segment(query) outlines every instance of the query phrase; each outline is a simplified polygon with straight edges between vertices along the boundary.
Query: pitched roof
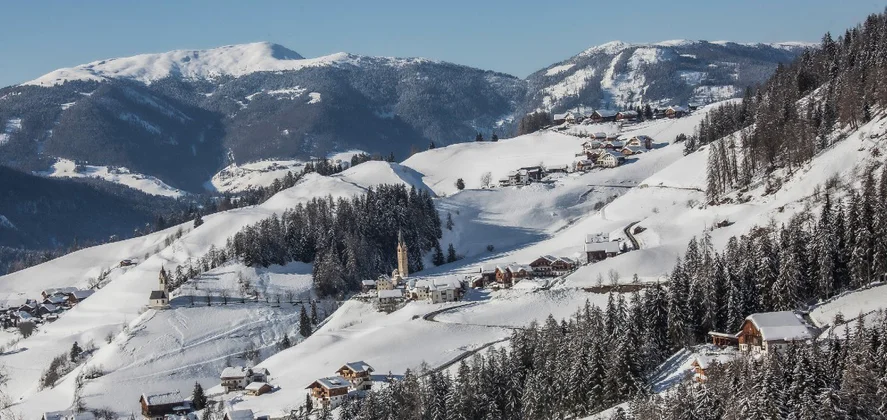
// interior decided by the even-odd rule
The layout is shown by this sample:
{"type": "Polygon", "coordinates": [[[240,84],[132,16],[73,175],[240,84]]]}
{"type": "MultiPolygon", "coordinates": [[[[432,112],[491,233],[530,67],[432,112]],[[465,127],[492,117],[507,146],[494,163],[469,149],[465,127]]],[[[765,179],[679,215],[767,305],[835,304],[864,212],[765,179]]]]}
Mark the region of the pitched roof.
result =
{"type": "Polygon", "coordinates": [[[231,409],[225,411],[226,419],[231,420],[254,420],[254,414],[251,409],[229,410],[231,409]]]}
{"type": "Polygon", "coordinates": [[[350,382],[343,377],[339,376],[333,376],[331,377],[320,378],[316,380],[310,385],[306,388],[311,388],[315,383],[325,388],[329,389],[333,389],[346,388],[350,386],[350,382]]]}
{"type": "Polygon", "coordinates": [[[78,290],[71,293],[76,299],[81,300],[86,298],[94,294],[96,292],[93,290],[78,290]]]}
{"type": "Polygon", "coordinates": [[[624,110],[626,111],[621,111],[618,113],[627,116],[637,116],[638,114],[636,111],[632,110],[624,110]]]}
{"type": "Polygon", "coordinates": [[[40,307],[50,312],[54,312],[58,310],[58,308],[54,305],[50,303],[46,303],[48,304],[42,304],[40,307]]]}
{"type": "Polygon", "coordinates": [[[605,233],[597,233],[595,234],[587,234],[586,237],[585,243],[590,243],[605,242],[609,241],[609,235],[605,233]]]}
{"type": "Polygon", "coordinates": [[[54,304],[61,304],[65,302],[66,300],[64,296],[59,296],[55,295],[47,298],[45,301],[54,304]]]}
{"type": "Polygon", "coordinates": [[[42,418],[44,420],[94,420],[96,419],[95,415],[91,412],[85,412],[77,413],[73,411],[69,410],[68,411],[64,411],[44,412],[42,418]]]}
{"type": "Polygon", "coordinates": [[[495,272],[496,266],[492,264],[483,264],[485,265],[481,265],[479,271],[483,274],[490,274],[495,272]]]}
{"type": "Polygon", "coordinates": [[[143,394],[142,397],[148,405],[163,405],[170,404],[181,403],[185,402],[180,392],[178,390],[169,392],[154,394],[143,394]]]}
{"type": "Polygon", "coordinates": [[[374,286],[376,285],[376,281],[374,280],[362,280],[362,285],[367,286],[374,286]]]}
{"type": "Polygon", "coordinates": [[[798,315],[791,311],[784,311],[780,312],[775,312],[759,313],[753,314],[746,318],[749,322],[750,320],[760,332],[764,341],[782,341],[805,340],[814,338],[809,327],[804,323],[798,315]]]}
{"type": "Polygon", "coordinates": [[[257,391],[261,389],[261,388],[265,386],[269,386],[270,387],[271,385],[265,382],[252,382],[246,386],[244,390],[250,390],[257,391]]]}
{"type": "Polygon", "coordinates": [[[400,298],[404,295],[402,289],[392,289],[390,290],[379,290],[378,293],[378,297],[381,298],[400,298]]]}
{"type": "Polygon", "coordinates": [[[351,370],[357,373],[374,371],[374,369],[367,363],[361,360],[362,361],[351,362],[347,363],[340,368],[340,371],[346,368],[351,370]]]}
{"type": "Polygon", "coordinates": [[[231,367],[227,367],[220,373],[220,378],[242,378],[248,376],[248,369],[242,366],[235,366],[231,367]]]}
{"type": "Polygon", "coordinates": [[[698,366],[703,369],[707,369],[710,365],[711,361],[710,362],[709,358],[704,355],[700,354],[696,356],[695,361],[698,366]]]}
{"type": "Polygon", "coordinates": [[[594,111],[593,115],[596,114],[603,118],[616,116],[617,112],[612,110],[607,110],[601,109],[603,110],[598,110],[594,111]]]}
{"type": "Polygon", "coordinates": [[[151,292],[149,299],[162,299],[167,298],[167,295],[165,291],[161,290],[155,290],[151,292]]]}
{"type": "Polygon", "coordinates": [[[51,295],[59,293],[62,294],[69,294],[79,290],[77,287],[61,287],[59,288],[52,288],[43,290],[42,294],[43,293],[47,295],[51,295]]]}

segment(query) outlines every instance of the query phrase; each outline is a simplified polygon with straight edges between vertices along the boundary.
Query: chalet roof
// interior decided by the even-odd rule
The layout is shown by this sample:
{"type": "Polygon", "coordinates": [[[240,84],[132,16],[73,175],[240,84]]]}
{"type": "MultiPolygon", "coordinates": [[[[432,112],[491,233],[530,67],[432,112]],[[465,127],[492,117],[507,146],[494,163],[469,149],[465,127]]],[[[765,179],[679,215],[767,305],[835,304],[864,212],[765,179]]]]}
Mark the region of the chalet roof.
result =
{"type": "Polygon", "coordinates": [[[314,387],[315,383],[327,389],[336,389],[345,388],[349,387],[350,382],[346,379],[340,376],[333,376],[331,377],[319,378],[306,388],[307,389],[314,387]]]}
{"type": "Polygon", "coordinates": [[[646,149],[640,146],[626,146],[621,149],[623,150],[629,149],[632,153],[643,153],[647,150],[646,149]]]}
{"type": "Polygon", "coordinates": [[[370,372],[375,370],[367,363],[361,360],[362,361],[351,362],[347,363],[340,368],[339,371],[347,368],[356,373],[370,372]]]}
{"type": "Polygon", "coordinates": [[[75,287],[61,287],[59,288],[52,288],[43,290],[42,293],[48,296],[56,294],[70,294],[74,292],[80,290],[75,287]]]}
{"type": "Polygon", "coordinates": [[[148,298],[152,300],[157,299],[162,299],[167,298],[167,294],[165,291],[161,290],[153,290],[155,291],[151,291],[150,297],[148,298]]]}
{"type": "Polygon", "coordinates": [[[403,289],[399,289],[395,288],[397,289],[385,290],[379,290],[378,293],[378,298],[399,298],[403,297],[403,289]]]}
{"type": "Polygon", "coordinates": [[[667,109],[677,112],[684,112],[688,111],[684,107],[677,105],[673,105],[675,106],[671,106],[667,109]]]}
{"type": "Polygon", "coordinates": [[[242,366],[234,366],[232,367],[227,367],[222,371],[220,375],[220,379],[233,378],[243,378],[249,375],[250,373],[249,369],[242,366]]]}
{"type": "MultiPolygon", "coordinates": [[[[432,280],[426,279],[417,280],[413,287],[416,288],[425,288],[429,290],[440,290],[455,289],[460,287],[457,279],[449,278],[439,281],[436,279],[432,280]]],[[[502,268],[504,266],[495,266],[498,268],[502,268]]]]}
{"type": "Polygon", "coordinates": [[[246,386],[244,390],[251,391],[257,391],[266,386],[271,387],[271,385],[266,382],[252,382],[246,386]]]}
{"type": "Polygon", "coordinates": [[[54,304],[61,304],[65,302],[66,302],[66,298],[64,296],[54,295],[49,297],[43,302],[46,302],[54,304]]]}
{"type": "Polygon", "coordinates": [[[576,163],[584,165],[593,165],[593,160],[585,158],[583,159],[578,159],[577,158],[576,163]]]}
{"type": "Polygon", "coordinates": [[[77,413],[73,411],[69,410],[65,411],[43,412],[42,420],[94,420],[96,419],[95,415],[91,412],[85,412],[77,413]]]}
{"type": "Polygon", "coordinates": [[[483,264],[485,265],[481,265],[479,271],[483,274],[491,274],[495,272],[496,266],[497,265],[489,264],[483,264]]]}
{"type": "Polygon", "coordinates": [[[25,320],[33,318],[33,316],[27,312],[23,311],[19,311],[14,315],[18,318],[22,320],[25,320]]]}
{"type": "Polygon", "coordinates": [[[639,135],[632,137],[642,141],[644,141],[649,139],[650,141],[654,140],[649,136],[645,135],[639,135]]]}
{"type": "Polygon", "coordinates": [[[801,319],[798,315],[791,311],[776,312],[758,313],[751,315],[745,319],[750,321],[760,332],[764,341],[787,341],[812,339],[813,335],[808,327],[801,319]]]}
{"type": "Polygon", "coordinates": [[[567,114],[569,114],[569,112],[567,113],[557,113],[552,115],[553,120],[559,120],[566,119],[567,114]]]}
{"type": "Polygon", "coordinates": [[[141,398],[150,406],[182,403],[186,403],[180,392],[178,390],[169,392],[154,394],[143,394],[141,398]]]}
{"type": "Polygon", "coordinates": [[[698,366],[703,369],[707,369],[710,365],[712,361],[706,356],[700,354],[696,356],[695,361],[698,366]]]}
{"type": "Polygon", "coordinates": [[[601,109],[603,110],[598,110],[594,111],[592,115],[597,115],[603,118],[616,116],[617,112],[618,111],[611,110],[607,110],[601,109]]]}
{"type": "Polygon", "coordinates": [[[596,132],[594,135],[595,138],[607,138],[607,134],[604,132],[596,132]]]}
{"type": "Polygon", "coordinates": [[[253,420],[255,419],[253,411],[250,409],[230,410],[231,409],[225,411],[225,416],[227,420],[253,420]]]}
{"type": "Polygon", "coordinates": [[[609,143],[612,144],[614,148],[619,148],[624,147],[625,143],[624,141],[619,140],[615,140],[609,143]]]}
{"type": "Polygon", "coordinates": [[[78,290],[71,293],[71,295],[75,298],[79,300],[82,300],[94,294],[96,292],[93,290],[78,290]]]}
{"type": "Polygon", "coordinates": [[[44,304],[40,305],[40,308],[42,308],[50,312],[54,312],[58,310],[58,307],[55,305],[48,303],[46,304],[44,304]]]}
{"type": "Polygon", "coordinates": [[[367,286],[374,286],[376,285],[376,281],[374,280],[362,280],[362,285],[367,286]]]}
{"type": "Polygon", "coordinates": [[[554,262],[557,261],[558,258],[554,256],[550,255],[544,255],[540,257],[550,262],[554,262]]]}
{"type": "Polygon", "coordinates": [[[632,110],[626,110],[624,111],[620,111],[619,114],[621,114],[625,116],[637,116],[638,114],[636,111],[632,110]]]}
{"type": "Polygon", "coordinates": [[[608,241],[604,242],[594,242],[585,244],[585,252],[595,252],[602,251],[608,253],[616,253],[620,252],[620,243],[616,241],[608,241]]]}
{"type": "Polygon", "coordinates": [[[528,272],[533,270],[532,269],[529,265],[521,264],[510,264],[505,268],[509,269],[512,272],[516,272],[521,270],[528,271],[528,272]]]}
{"type": "Polygon", "coordinates": [[[558,260],[569,264],[576,264],[576,261],[571,258],[567,257],[559,257],[558,260]]]}
{"type": "Polygon", "coordinates": [[[270,375],[270,371],[266,368],[260,367],[256,367],[251,369],[253,375],[263,375],[268,376],[270,375]]]}

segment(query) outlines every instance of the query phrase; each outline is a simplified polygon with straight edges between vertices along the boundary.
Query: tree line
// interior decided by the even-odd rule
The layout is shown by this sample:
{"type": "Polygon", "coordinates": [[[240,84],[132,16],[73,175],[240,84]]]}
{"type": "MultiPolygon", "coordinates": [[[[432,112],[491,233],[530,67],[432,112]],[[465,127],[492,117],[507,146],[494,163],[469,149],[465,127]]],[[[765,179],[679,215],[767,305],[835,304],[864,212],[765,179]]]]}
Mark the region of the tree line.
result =
{"type": "Polygon", "coordinates": [[[829,33],[824,35],[818,48],[807,50],[791,64],[778,66],[773,76],[761,87],[747,90],[741,103],[724,105],[710,112],[697,127],[689,152],[710,143],[715,144],[709,155],[708,190],[709,199],[714,200],[732,189],[748,187],[756,177],[783,168],[792,171],[840,139],[842,129],[854,129],[871,120],[874,110],[887,105],[887,87],[881,82],[887,75],[887,14],[872,14],[861,24],[849,30],[835,41],[829,33]]]}
{"type": "Polygon", "coordinates": [[[440,254],[441,222],[429,192],[399,185],[380,185],[368,189],[366,194],[350,198],[317,198],[246,227],[229,238],[224,249],[211,248],[204,257],[175,268],[171,283],[174,288],[204,272],[235,258],[250,266],[282,265],[295,261],[313,263],[314,289],[322,296],[334,296],[359,289],[361,280],[375,277],[382,273],[390,272],[394,267],[398,234],[402,234],[407,245],[410,273],[424,269],[423,255],[433,250],[435,255],[440,254]]]}

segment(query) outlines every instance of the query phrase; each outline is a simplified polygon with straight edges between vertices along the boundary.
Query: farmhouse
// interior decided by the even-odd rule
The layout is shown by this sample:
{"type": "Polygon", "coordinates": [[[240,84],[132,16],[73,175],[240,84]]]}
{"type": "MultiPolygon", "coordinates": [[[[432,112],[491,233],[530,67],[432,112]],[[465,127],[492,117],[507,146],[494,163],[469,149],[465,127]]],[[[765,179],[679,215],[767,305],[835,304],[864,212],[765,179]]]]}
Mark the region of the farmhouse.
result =
{"type": "Polygon", "coordinates": [[[620,252],[620,243],[617,241],[597,241],[589,242],[587,238],[585,248],[586,257],[588,263],[594,263],[609,258],[617,256],[620,252]]]}
{"type": "Polygon", "coordinates": [[[540,276],[557,276],[565,274],[575,268],[577,264],[573,259],[564,257],[557,257],[549,255],[545,255],[538,258],[529,264],[533,275],[540,276]]]}
{"type": "Polygon", "coordinates": [[[305,388],[310,390],[310,394],[315,401],[321,405],[328,406],[332,408],[338,407],[347,398],[350,385],[349,381],[343,377],[338,376],[317,379],[305,388]]]}
{"type": "Polygon", "coordinates": [[[590,153],[603,147],[603,142],[602,142],[598,140],[591,140],[584,143],[583,144],[583,152],[586,153],[590,153]]]}
{"type": "Polygon", "coordinates": [[[642,146],[648,150],[653,148],[653,140],[651,137],[644,135],[640,135],[633,137],[626,142],[626,146],[636,147],[640,147],[642,146]]]}
{"type": "Polygon", "coordinates": [[[664,115],[668,118],[678,118],[682,117],[687,114],[688,111],[683,107],[675,105],[670,107],[666,109],[664,115]]]}
{"type": "Polygon", "coordinates": [[[364,280],[361,282],[362,288],[362,290],[365,292],[376,289],[376,281],[374,280],[364,280]]]}
{"type": "Polygon", "coordinates": [[[62,305],[68,302],[68,298],[62,295],[54,295],[44,299],[43,302],[45,304],[62,305]]]}
{"type": "Polygon", "coordinates": [[[353,389],[358,390],[367,390],[371,388],[372,384],[371,374],[374,370],[369,364],[363,361],[346,363],[335,372],[350,382],[353,389]]]}
{"type": "Polygon", "coordinates": [[[622,154],[627,156],[641,154],[645,152],[646,150],[645,148],[638,146],[624,146],[620,151],[622,154]]]}
{"type": "Polygon", "coordinates": [[[580,159],[575,162],[575,170],[579,172],[586,172],[591,170],[594,166],[594,161],[590,159],[580,159]]]}
{"type": "Polygon", "coordinates": [[[146,419],[153,420],[162,420],[168,415],[179,415],[188,413],[192,411],[190,403],[183,398],[179,391],[156,394],[144,394],[140,397],[139,402],[142,407],[142,414],[146,419]]]}
{"type": "Polygon", "coordinates": [[[94,413],[90,412],[77,412],[70,410],[66,411],[62,411],[46,412],[42,414],[41,420],[96,420],[94,413]]]}
{"type": "Polygon", "coordinates": [[[226,367],[220,375],[221,386],[228,392],[245,389],[248,384],[255,382],[267,382],[269,374],[268,369],[262,368],[248,368],[241,366],[226,367]]]}
{"type": "Polygon", "coordinates": [[[71,293],[67,298],[67,302],[71,305],[75,305],[79,303],[92,295],[96,292],[93,290],[78,290],[71,293]]]}
{"type": "Polygon", "coordinates": [[[63,287],[59,288],[55,288],[43,290],[41,293],[43,299],[47,298],[54,295],[62,295],[66,296],[80,289],[75,287],[63,287]]]}
{"type": "Polygon", "coordinates": [[[795,313],[790,311],[758,313],[747,316],[739,332],[735,334],[730,334],[718,332],[710,332],[709,334],[712,338],[712,342],[717,345],[731,345],[738,342],[739,351],[767,353],[772,350],[780,350],[795,342],[804,342],[814,338],[814,329],[808,325],[795,313]]]}
{"type": "Polygon", "coordinates": [[[252,382],[244,388],[247,395],[258,396],[272,391],[273,387],[266,382],[252,382]]]}
{"type": "Polygon", "coordinates": [[[625,159],[624,155],[611,152],[607,151],[609,152],[602,153],[598,158],[596,163],[600,166],[610,168],[614,168],[624,163],[625,159]]]}
{"type": "Polygon", "coordinates": [[[627,120],[632,121],[637,119],[638,115],[637,111],[631,110],[627,110],[625,111],[621,111],[616,114],[616,121],[622,121],[627,120]]]}
{"type": "Polygon", "coordinates": [[[610,110],[595,110],[590,116],[591,121],[596,123],[603,122],[609,122],[616,121],[617,112],[610,110]]]}
{"type": "Polygon", "coordinates": [[[393,289],[382,289],[378,290],[377,303],[380,310],[387,311],[393,311],[396,307],[403,299],[403,289],[397,288],[393,289]]]}
{"type": "Polygon", "coordinates": [[[414,300],[426,300],[432,303],[452,302],[459,300],[462,296],[462,284],[457,280],[446,280],[442,281],[422,279],[411,281],[409,285],[409,290],[410,298],[414,300]]]}
{"type": "Polygon", "coordinates": [[[691,365],[694,371],[694,379],[698,382],[703,382],[707,379],[706,376],[706,371],[709,367],[711,363],[710,359],[704,355],[697,355],[691,365]]]}
{"type": "Polygon", "coordinates": [[[496,265],[487,264],[485,265],[481,265],[479,269],[480,279],[480,286],[484,286],[494,282],[496,279],[496,265]]]}
{"type": "Polygon", "coordinates": [[[222,420],[255,420],[254,412],[250,409],[231,410],[230,408],[226,410],[222,420]]]}

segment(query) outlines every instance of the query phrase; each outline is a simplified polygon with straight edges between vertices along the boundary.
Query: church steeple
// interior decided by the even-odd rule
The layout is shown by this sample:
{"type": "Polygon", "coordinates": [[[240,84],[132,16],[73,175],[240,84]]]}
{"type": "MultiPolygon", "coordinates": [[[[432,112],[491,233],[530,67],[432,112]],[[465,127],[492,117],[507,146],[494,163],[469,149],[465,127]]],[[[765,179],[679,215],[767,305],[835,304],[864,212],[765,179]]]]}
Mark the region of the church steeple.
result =
{"type": "Polygon", "coordinates": [[[409,273],[408,264],[407,250],[407,246],[403,238],[402,231],[398,230],[398,235],[397,256],[398,270],[399,275],[403,278],[407,277],[409,273]]]}
{"type": "Polygon", "coordinates": [[[161,269],[159,276],[159,290],[161,290],[166,293],[168,293],[168,276],[164,268],[162,266],[161,269]]]}

